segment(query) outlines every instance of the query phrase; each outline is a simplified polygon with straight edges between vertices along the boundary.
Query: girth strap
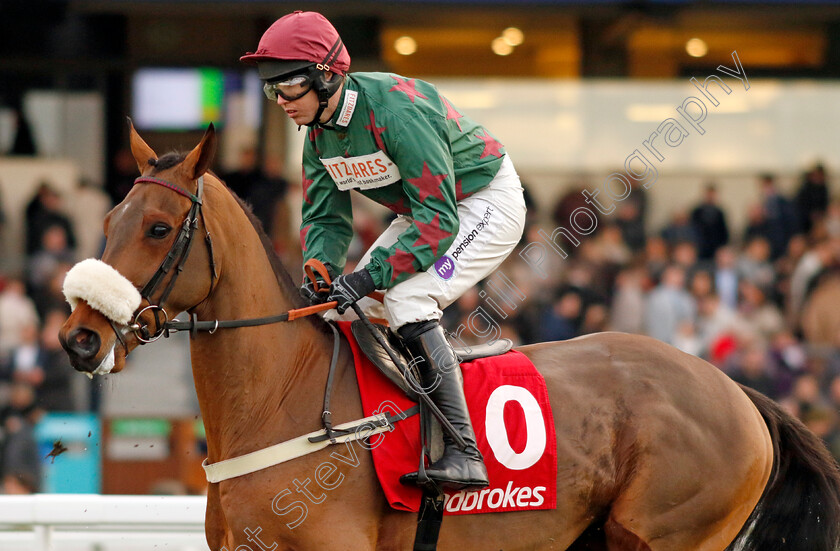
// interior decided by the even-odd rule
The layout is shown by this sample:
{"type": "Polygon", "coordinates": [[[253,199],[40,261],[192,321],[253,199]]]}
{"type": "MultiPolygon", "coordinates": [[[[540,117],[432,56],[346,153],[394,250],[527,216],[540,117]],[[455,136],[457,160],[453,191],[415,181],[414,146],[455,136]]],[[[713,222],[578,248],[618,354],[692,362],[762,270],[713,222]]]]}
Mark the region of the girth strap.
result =
{"type": "MultiPolygon", "coordinates": [[[[245,455],[209,464],[206,459],[202,463],[208,482],[214,483],[251,473],[310,454],[328,447],[332,444],[323,429],[245,455]]],[[[336,426],[333,430],[342,432],[335,439],[337,444],[353,441],[393,430],[393,423],[416,414],[416,408],[412,408],[398,415],[393,415],[387,412],[336,426]]]]}

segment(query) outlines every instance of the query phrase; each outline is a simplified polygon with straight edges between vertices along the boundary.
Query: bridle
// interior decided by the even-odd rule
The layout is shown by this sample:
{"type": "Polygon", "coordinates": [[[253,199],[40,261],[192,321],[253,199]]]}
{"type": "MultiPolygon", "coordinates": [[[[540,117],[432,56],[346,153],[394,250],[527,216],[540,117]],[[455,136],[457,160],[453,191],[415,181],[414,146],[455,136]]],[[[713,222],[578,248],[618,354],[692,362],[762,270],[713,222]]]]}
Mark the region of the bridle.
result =
{"type": "MultiPolygon", "coordinates": [[[[198,331],[207,331],[211,334],[222,328],[250,327],[289,321],[335,307],[335,301],[292,310],[278,315],[250,319],[199,321],[193,312],[189,321],[170,320],[162,305],[171,293],[189,255],[200,217],[205,231],[205,240],[208,250],[211,281],[210,288],[205,298],[187,311],[192,311],[209,297],[218,278],[211,237],[202,211],[203,175],[197,179],[196,195],[164,179],[141,176],[135,180],[135,184],[147,183],[160,185],[190,199],[191,206],[169,251],[153,275],[140,292],[141,297],[149,305],[138,310],[127,330],[134,333],[140,344],[152,343],[162,337],[168,337],[171,332],[188,331],[194,338],[198,331]],[[153,313],[156,327],[154,333],[149,332],[148,325],[140,318],[148,309],[153,313]],[[174,266],[175,270],[157,301],[151,298],[174,266]],[[161,312],[164,318],[162,322],[159,316],[161,312]]],[[[349,433],[350,429],[333,429],[330,407],[330,399],[339,353],[339,334],[335,324],[329,323],[333,336],[333,348],[328,373],[321,421],[325,429],[325,438],[335,445],[337,437],[349,433]]],[[[316,272],[329,284],[330,276],[325,266],[317,261],[309,261],[305,266],[306,273],[317,287],[316,272]]],[[[109,320],[121,345],[128,350],[122,333],[113,321],[109,320]]],[[[316,442],[322,440],[320,436],[309,440],[316,442]]]]}
{"type": "MultiPolygon", "coordinates": [[[[219,329],[249,327],[290,321],[332,308],[337,303],[331,302],[291,310],[278,315],[236,320],[198,321],[196,314],[191,314],[189,321],[170,320],[162,305],[171,293],[191,250],[194,238],[198,230],[198,220],[202,221],[208,253],[211,282],[207,297],[186,311],[191,312],[211,295],[218,276],[211,238],[202,209],[203,176],[198,177],[196,195],[168,181],[153,177],[141,176],[135,180],[135,184],[156,184],[171,190],[191,200],[191,206],[169,251],[155,272],[140,292],[141,296],[148,304],[135,313],[133,322],[127,327],[127,332],[132,332],[141,344],[146,344],[180,331],[189,331],[194,338],[200,330],[212,334],[219,329]],[[151,298],[174,266],[175,270],[157,301],[151,298]],[[149,326],[140,317],[147,311],[152,311],[156,329],[150,333],[149,326]]],[[[314,281],[316,271],[328,285],[331,277],[322,263],[309,261],[305,268],[310,278],[314,281]]],[[[127,349],[122,331],[111,321],[112,326],[121,344],[127,349]]]]}
{"type": "MultiPolygon", "coordinates": [[[[142,176],[135,180],[133,184],[156,184],[171,190],[191,200],[191,206],[170,249],[155,272],[140,292],[141,297],[149,304],[137,312],[133,322],[129,328],[142,344],[153,342],[165,334],[169,323],[168,315],[161,305],[166,301],[174,287],[192,248],[193,239],[198,229],[198,221],[200,217],[205,231],[205,241],[208,252],[210,275],[210,288],[207,295],[209,297],[218,278],[213,250],[212,239],[203,216],[202,203],[204,176],[197,178],[197,192],[194,194],[168,181],[154,177],[142,176]],[[156,330],[150,334],[147,324],[142,323],[141,316],[147,311],[151,311],[155,320],[156,330]],[[156,302],[153,296],[174,266],[175,270],[156,302]],[[161,322],[160,314],[165,318],[161,322]]],[[[123,345],[121,332],[117,331],[118,336],[123,345]]]]}

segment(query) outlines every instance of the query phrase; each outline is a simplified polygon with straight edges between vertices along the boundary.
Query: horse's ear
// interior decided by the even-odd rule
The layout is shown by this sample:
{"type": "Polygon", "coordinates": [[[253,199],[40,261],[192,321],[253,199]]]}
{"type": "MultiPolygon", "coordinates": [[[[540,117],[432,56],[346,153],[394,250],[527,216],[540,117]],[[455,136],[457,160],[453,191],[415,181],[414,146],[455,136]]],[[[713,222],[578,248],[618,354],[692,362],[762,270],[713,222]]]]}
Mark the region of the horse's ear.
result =
{"type": "Polygon", "coordinates": [[[209,168],[213,160],[216,150],[217,140],[214,126],[211,122],[199,144],[189,153],[182,164],[189,177],[196,179],[204,174],[209,168]]]}
{"type": "Polygon", "coordinates": [[[152,149],[140,136],[134,128],[132,120],[128,117],[128,122],[130,129],[130,147],[141,174],[148,168],[150,159],[157,159],[157,155],[152,149]]]}

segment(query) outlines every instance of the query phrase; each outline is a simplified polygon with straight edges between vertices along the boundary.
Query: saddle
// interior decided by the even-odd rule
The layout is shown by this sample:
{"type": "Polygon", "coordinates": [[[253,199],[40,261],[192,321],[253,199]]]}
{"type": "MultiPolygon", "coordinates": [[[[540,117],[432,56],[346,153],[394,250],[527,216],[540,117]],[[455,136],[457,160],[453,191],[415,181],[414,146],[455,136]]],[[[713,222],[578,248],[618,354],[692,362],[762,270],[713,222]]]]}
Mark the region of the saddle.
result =
{"type": "MultiPolygon", "coordinates": [[[[410,357],[401,340],[389,327],[379,324],[371,324],[385,337],[384,342],[391,348],[391,355],[365,326],[362,320],[356,320],[351,323],[351,330],[360,348],[367,357],[387,378],[404,392],[408,398],[414,401],[418,401],[417,393],[403,374],[408,373],[417,381],[421,381],[420,374],[415,363],[410,361],[410,357]],[[396,365],[391,358],[392,355],[400,361],[400,365],[396,365]]],[[[499,339],[491,343],[476,345],[468,348],[464,347],[452,347],[461,363],[481,358],[501,355],[511,350],[513,343],[508,339],[499,339]]]]}

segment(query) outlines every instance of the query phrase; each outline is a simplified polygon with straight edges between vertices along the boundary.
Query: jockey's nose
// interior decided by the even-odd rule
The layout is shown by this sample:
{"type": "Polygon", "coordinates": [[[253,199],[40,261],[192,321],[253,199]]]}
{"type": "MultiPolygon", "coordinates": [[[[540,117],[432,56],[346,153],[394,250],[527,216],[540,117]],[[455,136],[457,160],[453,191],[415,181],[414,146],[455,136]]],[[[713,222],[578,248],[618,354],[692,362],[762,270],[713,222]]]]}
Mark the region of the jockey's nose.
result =
{"type": "Polygon", "coordinates": [[[286,104],[290,102],[278,94],[277,97],[277,104],[281,106],[285,105],[286,104]]]}
{"type": "Polygon", "coordinates": [[[101,344],[100,336],[95,332],[85,328],[80,327],[72,330],[68,335],[66,342],[62,343],[67,351],[75,355],[81,360],[88,360],[93,358],[99,351],[101,344]]]}

